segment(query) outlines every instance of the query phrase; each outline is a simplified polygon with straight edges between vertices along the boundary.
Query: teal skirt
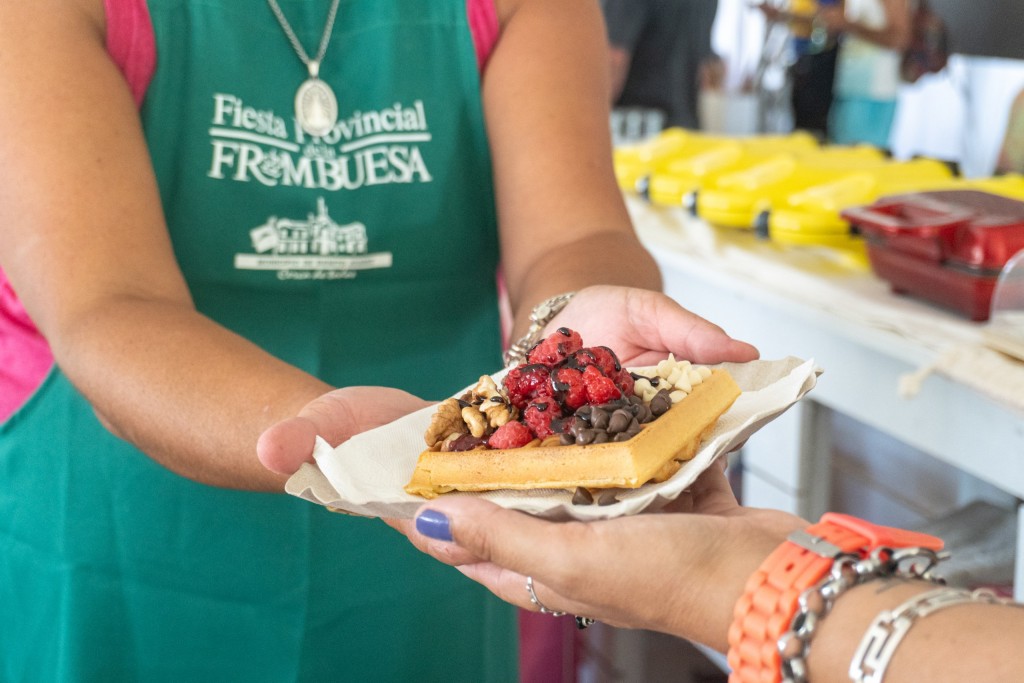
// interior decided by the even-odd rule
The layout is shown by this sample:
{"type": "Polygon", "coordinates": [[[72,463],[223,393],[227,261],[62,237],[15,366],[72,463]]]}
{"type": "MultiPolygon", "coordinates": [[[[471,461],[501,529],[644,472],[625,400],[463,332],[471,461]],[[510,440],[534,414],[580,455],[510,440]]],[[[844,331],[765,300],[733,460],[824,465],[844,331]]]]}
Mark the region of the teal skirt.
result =
{"type": "Polygon", "coordinates": [[[889,149],[890,130],[895,116],[896,101],[881,101],[862,98],[846,98],[836,97],[830,110],[829,134],[832,142],[836,144],[870,144],[882,149],[889,149]]]}

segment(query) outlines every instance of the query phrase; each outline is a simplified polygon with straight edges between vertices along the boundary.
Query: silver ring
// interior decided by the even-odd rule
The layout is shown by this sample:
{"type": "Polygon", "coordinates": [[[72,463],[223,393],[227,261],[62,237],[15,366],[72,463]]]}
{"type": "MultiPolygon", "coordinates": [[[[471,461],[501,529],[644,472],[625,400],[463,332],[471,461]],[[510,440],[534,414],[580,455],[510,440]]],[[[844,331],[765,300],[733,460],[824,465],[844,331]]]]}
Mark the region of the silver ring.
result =
{"type": "Polygon", "coordinates": [[[564,616],[566,612],[551,610],[545,607],[539,600],[535,592],[532,576],[526,576],[526,589],[529,595],[530,601],[538,608],[540,613],[557,617],[564,616]]]}
{"type": "Polygon", "coordinates": [[[576,625],[578,630],[583,630],[587,628],[593,624],[597,622],[597,620],[593,618],[581,616],[575,616],[576,625]]]}

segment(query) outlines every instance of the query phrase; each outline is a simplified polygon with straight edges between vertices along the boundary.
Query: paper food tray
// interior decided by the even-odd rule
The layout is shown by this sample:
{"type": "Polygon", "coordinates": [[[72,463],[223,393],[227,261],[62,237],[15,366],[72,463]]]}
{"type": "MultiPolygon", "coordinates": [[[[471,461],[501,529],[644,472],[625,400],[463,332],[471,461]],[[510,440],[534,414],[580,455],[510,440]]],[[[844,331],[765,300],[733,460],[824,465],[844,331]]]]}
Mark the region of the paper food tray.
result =
{"type": "MultiPolygon", "coordinates": [[[[617,502],[606,505],[573,505],[573,492],[564,490],[496,491],[478,493],[452,492],[444,496],[480,496],[504,507],[551,519],[602,519],[634,514],[659,508],[679,496],[715,460],[740,446],[759,429],[785,411],[814,387],[820,371],[813,361],[789,357],[781,360],[721,364],[734,378],[742,392],[730,409],[722,416],[695,456],[665,482],[646,484],[636,489],[615,489],[617,502]]],[[[404,491],[424,445],[423,436],[436,407],[430,406],[391,423],[357,435],[335,449],[318,437],[314,453],[316,464],[306,464],[288,480],[285,488],[288,493],[339,512],[374,517],[410,519],[427,500],[404,491]]],[[[498,373],[493,376],[498,380],[504,373],[498,373]]]]}

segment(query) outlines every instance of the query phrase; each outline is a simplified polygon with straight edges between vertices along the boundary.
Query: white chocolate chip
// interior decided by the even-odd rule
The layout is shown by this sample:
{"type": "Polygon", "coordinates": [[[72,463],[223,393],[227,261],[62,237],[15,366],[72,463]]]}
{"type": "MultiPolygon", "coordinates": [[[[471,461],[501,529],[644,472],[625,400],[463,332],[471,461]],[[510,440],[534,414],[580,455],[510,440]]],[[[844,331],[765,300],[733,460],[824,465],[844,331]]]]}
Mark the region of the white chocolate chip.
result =
{"type": "Polygon", "coordinates": [[[700,384],[711,375],[711,369],[705,366],[695,365],[686,360],[676,360],[673,354],[669,354],[668,358],[662,360],[656,366],[633,370],[635,378],[634,393],[647,404],[660,389],[665,389],[669,391],[674,404],[690,393],[694,387],[700,384]]]}

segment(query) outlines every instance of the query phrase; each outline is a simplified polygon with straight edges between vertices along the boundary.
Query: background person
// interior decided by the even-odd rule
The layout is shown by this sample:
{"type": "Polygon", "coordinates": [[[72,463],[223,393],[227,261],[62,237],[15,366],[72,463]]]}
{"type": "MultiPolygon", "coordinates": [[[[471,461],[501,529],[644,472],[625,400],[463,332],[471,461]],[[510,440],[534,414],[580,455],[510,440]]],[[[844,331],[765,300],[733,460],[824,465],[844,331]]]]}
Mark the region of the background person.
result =
{"type": "Polygon", "coordinates": [[[664,114],[664,127],[681,127],[694,130],[699,129],[698,100],[703,69],[714,67],[715,57],[711,44],[711,32],[718,6],[718,0],[602,0],[601,4],[607,25],[612,89],[611,98],[614,107],[654,109],[664,114]]]}
{"type": "Polygon", "coordinates": [[[895,114],[900,82],[900,59],[911,40],[911,13],[910,0],[847,0],[839,4],[821,7],[817,16],[829,33],[841,36],[835,74],[834,99],[830,115],[830,138],[837,144],[867,143],[883,149],[889,149],[889,134],[895,114]]]}
{"type": "Polygon", "coordinates": [[[1024,173],[1024,90],[1021,90],[1013,99],[1010,105],[1004,136],[998,152],[995,167],[995,173],[999,174],[1014,173],[1024,173]]]}
{"type": "Polygon", "coordinates": [[[833,96],[836,64],[839,44],[836,35],[829,34],[822,24],[816,26],[815,18],[820,7],[838,4],[838,0],[813,1],[793,3],[784,6],[762,3],[757,6],[768,22],[787,22],[792,36],[794,60],[789,70],[794,129],[809,131],[823,141],[829,138],[829,119],[833,96]]]}

